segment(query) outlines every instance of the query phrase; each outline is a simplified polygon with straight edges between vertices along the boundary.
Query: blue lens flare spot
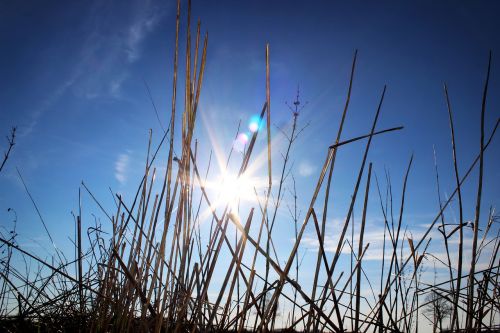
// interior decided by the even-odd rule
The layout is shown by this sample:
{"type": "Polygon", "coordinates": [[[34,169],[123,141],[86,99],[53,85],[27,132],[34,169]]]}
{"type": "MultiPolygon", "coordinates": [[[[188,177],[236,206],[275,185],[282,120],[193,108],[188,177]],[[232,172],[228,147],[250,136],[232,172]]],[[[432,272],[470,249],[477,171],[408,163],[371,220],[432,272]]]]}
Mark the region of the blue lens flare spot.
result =
{"type": "Polygon", "coordinates": [[[250,118],[249,126],[248,124],[248,126],[249,130],[253,133],[259,131],[262,127],[263,123],[258,115],[255,115],[250,118]]]}

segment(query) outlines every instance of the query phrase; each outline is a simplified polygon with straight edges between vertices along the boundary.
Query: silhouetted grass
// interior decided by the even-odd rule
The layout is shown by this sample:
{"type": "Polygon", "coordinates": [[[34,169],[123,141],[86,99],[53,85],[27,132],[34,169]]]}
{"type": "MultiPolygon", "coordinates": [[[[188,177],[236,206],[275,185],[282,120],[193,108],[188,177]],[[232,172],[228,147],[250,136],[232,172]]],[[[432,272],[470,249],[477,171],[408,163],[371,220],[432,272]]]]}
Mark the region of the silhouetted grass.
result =
{"type": "Polygon", "coordinates": [[[299,124],[298,96],[292,114],[292,129],[281,133],[287,138],[286,151],[279,162],[272,160],[269,44],[265,50],[266,95],[259,119],[267,124],[265,131],[255,131],[245,149],[237,174],[238,179],[245,176],[258,150],[256,143],[258,135],[266,135],[267,179],[264,195],[259,195],[256,183],[254,191],[256,205],[245,212],[228,201],[218,208],[207,186],[211,161],[202,161],[195,137],[198,108],[207,55],[208,35],[202,39],[198,22],[193,52],[190,24],[191,19],[190,2],[187,11],[184,92],[184,108],[177,111],[178,65],[181,10],[179,0],[177,9],[172,102],[169,125],[158,145],[154,146],[150,132],[143,177],[132,200],[114,194],[116,201],[115,213],[111,215],[83,182],[81,188],[100,208],[113,228],[108,236],[99,222],[83,231],[81,204],[75,220],[77,230],[74,261],[54,246],[55,256],[49,262],[25,250],[17,243],[15,230],[0,235],[2,258],[0,262],[0,326],[3,331],[74,332],[199,332],[210,331],[239,332],[256,331],[413,332],[421,330],[418,324],[427,320],[437,329],[484,331],[498,329],[500,310],[498,295],[500,289],[498,255],[500,240],[497,227],[498,217],[491,208],[486,224],[481,228],[480,212],[485,152],[490,145],[499,123],[498,119],[490,135],[486,136],[484,118],[490,68],[489,63],[481,114],[481,137],[478,155],[464,174],[460,176],[451,105],[446,86],[445,93],[449,117],[456,188],[443,203],[436,164],[437,190],[440,210],[421,238],[416,240],[405,230],[404,215],[407,187],[414,156],[408,162],[398,207],[389,176],[386,174],[385,198],[376,177],[381,212],[384,217],[384,245],[379,276],[368,276],[362,261],[372,240],[364,238],[373,166],[368,159],[374,137],[401,130],[402,126],[379,130],[377,126],[386,91],[384,86],[368,134],[346,139],[342,135],[353,87],[357,50],[354,55],[344,110],[333,144],[325,142],[325,158],[303,219],[297,209],[297,197],[307,198],[309,194],[297,192],[289,164],[297,138],[303,129],[299,124]],[[337,185],[332,181],[338,149],[361,139],[365,143],[347,213],[331,257],[327,252],[325,240],[331,189],[337,185]],[[464,276],[464,229],[462,185],[477,166],[479,174],[470,269],[464,276]],[[275,224],[287,189],[294,199],[286,204],[295,229],[293,248],[285,258],[278,257],[273,241],[275,224]],[[312,286],[302,284],[299,253],[307,226],[311,223],[319,245],[312,286]],[[449,274],[449,280],[430,283],[421,277],[424,259],[438,259],[449,274]],[[446,259],[442,260],[429,251],[431,230],[438,230],[443,237],[446,259]],[[365,178],[362,216],[356,250],[353,213],[365,178]],[[460,215],[458,224],[446,223],[444,213],[457,196],[460,215]],[[452,304],[450,316],[437,316],[437,304],[452,304]],[[351,254],[351,267],[338,265],[343,252],[351,254]],[[203,235],[200,225],[205,220],[212,222],[209,233],[203,235]],[[168,150],[167,161],[155,161],[160,149],[168,150]],[[23,258],[25,265],[12,265],[13,255],[23,258]],[[155,162],[166,165],[163,176],[153,166],[155,162]],[[281,170],[278,181],[272,179],[272,166],[281,170]],[[208,165],[203,179],[199,165],[208,165]],[[491,249],[489,260],[483,258],[487,247],[491,249]],[[458,260],[454,263],[450,254],[458,251],[458,260]],[[380,289],[377,293],[371,282],[379,282],[380,289]],[[322,205],[317,203],[323,190],[325,195],[322,205]],[[259,260],[265,263],[264,271],[257,264],[259,260]],[[181,128],[176,127],[176,118],[181,119],[181,128]],[[479,271],[478,262],[488,263],[479,271]],[[176,132],[180,132],[180,142],[176,142],[176,132]],[[368,286],[371,296],[362,292],[368,286]],[[451,240],[458,236],[457,247],[451,240]],[[85,235],[88,246],[84,249],[85,235]]]}

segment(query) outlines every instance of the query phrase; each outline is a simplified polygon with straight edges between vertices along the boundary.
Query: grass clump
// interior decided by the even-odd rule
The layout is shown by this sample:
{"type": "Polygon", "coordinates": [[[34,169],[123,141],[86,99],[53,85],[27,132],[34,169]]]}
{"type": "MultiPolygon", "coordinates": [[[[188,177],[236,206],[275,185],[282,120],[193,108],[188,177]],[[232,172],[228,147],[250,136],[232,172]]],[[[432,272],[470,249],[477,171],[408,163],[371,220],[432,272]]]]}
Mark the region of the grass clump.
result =
{"type": "Polygon", "coordinates": [[[349,108],[357,57],[355,51],[343,112],[333,144],[325,143],[325,158],[303,219],[297,209],[297,191],[289,163],[293,145],[304,128],[299,124],[300,104],[298,93],[292,109],[292,130],[282,132],[287,141],[283,161],[272,161],[269,45],[266,46],[266,94],[259,116],[259,123],[265,120],[266,128],[254,131],[243,151],[235,182],[245,178],[258,150],[257,137],[265,134],[266,142],[263,153],[267,175],[262,196],[254,183],[245,195],[253,197],[255,205],[246,208],[228,197],[221,206],[208,188],[210,161],[201,161],[195,136],[197,117],[207,55],[208,35],[202,37],[198,23],[194,40],[191,35],[190,4],[187,11],[184,92],[184,108],[177,111],[179,40],[181,6],[178,0],[175,41],[171,121],[159,144],[154,145],[150,132],[143,177],[132,200],[115,194],[116,206],[113,214],[109,213],[83,182],[80,190],[96,202],[112,227],[109,235],[99,222],[83,231],[81,209],[76,217],[75,259],[69,259],[56,248],[52,261],[48,262],[25,250],[17,242],[15,228],[0,236],[2,255],[0,266],[0,326],[4,331],[157,332],[254,331],[417,332],[424,321],[431,321],[434,331],[498,331],[499,313],[498,284],[498,217],[492,207],[484,224],[480,219],[485,155],[499,124],[498,119],[490,135],[485,132],[485,111],[490,71],[488,66],[481,113],[481,136],[477,157],[462,175],[459,170],[452,111],[446,86],[445,95],[448,108],[454,166],[455,190],[443,201],[436,167],[439,211],[420,239],[415,239],[404,228],[404,213],[408,180],[413,162],[413,156],[408,162],[398,207],[394,200],[390,177],[386,175],[385,195],[368,159],[374,137],[401,130],[401,126],[381,130],[377,126],[384,102],[386,87],[382,90],[369,132],[359,137],[344,139],[342,135],[349,108]],[[335,244],[333,255],[327,252],[325,241],[328,212],[338,149],[358,140],[364,144],[348,209],[335,244]],[[367,275],[362,261],[372,240],[364,238],[370,190],[372,192],[375,178],[381,213],[384,218],[383,260],[377,277],[367,275]],[[286,257],[279,257],[272,238],[277,214],[286,207],[294,224],[293,247],[286,257]],[[301,277],[299,252],[308,226],[314,230],[318,247],[312,285],[305,285],[301,277]],[[477,167],[479,173],[475,218],[471,223],[464,220],[462,188],[464,182],[477,167]],[[435,257],[448,272],[448,280],[429,283],[422,277],[424,261],[435,257]],[[438,258],[429,250],[431,231],[439,230],[446,252],[445,258],[438,258]],[[444,213],[453,200],[457,200],[460,213],[458,224],[447,223],[444,213]],[[466,265],[464,234],[472,225],[471,265],[466,265]],[[361,223],[358,234],[354,233],[354,212],[356,203],[362,199],[363,205],[361,223]],[[14,254],[24,259],[25,267],[11,264],[14,254]],[[294,200],[283,205],[283,195],[289,188],[294,200]],[[166,161],[155,161],[162,148],[168,152],[166,161]],[[348,252],[351,266],[341,264],[341,254],[348,252]],[[272,178],[272,167],[280,169],[278,182],[272,178]],[[209,221],[210,231],[204,234],[200,224],[209,221]],[[155,162],[165,167],[162,175],[155,166],[155,162]],[[373,298],[363,292],[368,287],[373,298]],[[199,170],[202,164],[207,164],[207,170],[199,170]],[[82,246],[87,235],[88,247],[82,246]],[[458,256],[456,263],[452,255],[456,252],[458,256]],[[180,128],[175,127],[180,118],[180,128]]]}

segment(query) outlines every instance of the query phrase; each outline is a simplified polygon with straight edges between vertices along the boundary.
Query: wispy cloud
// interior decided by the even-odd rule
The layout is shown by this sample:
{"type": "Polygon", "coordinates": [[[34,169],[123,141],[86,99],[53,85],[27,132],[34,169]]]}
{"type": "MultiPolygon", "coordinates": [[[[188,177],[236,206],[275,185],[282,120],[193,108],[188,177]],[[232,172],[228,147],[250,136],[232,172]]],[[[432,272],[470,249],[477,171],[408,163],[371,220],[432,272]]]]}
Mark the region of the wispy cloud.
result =
{"type": "Polygon", "coordinates": [[[161,11],[158,11],[150,6],[151,7],[147,10],[135,20],[128,30],[128,34],[125,41],[126,47],[126,52],[128,62],[133,62],[139,59],[141,50],[140,45],[142,41],[158,24],[163,14],[161,11]]]}
{"type": "Polygon", "coordinates": [[[166,9],[149,0],[129,6],[129,15],[120,22],[112,26],[107,23],[112,8],[105,9],[98,7],[94,12],[93,16],[89,19],[95,27],[85,41],[80,56],[80,61],[76,66],[81,74],[75,83],[74,90],[77,95],[89,99],[103,97],[121,98],[121,91],[123,84],[129,76],[129,68],[123,64],[131,64],[140,60],[144,41],[150,33],[152,33],[166,13],[166,9]]]}
{"type": "MultiPolygon", "coordinates": [[[[365,260],[382,260],[383,256],[384,232],[384,222],[378,218],[372,217],[367,217],[366,226],[364,236],[364,243],[366,246],[369,242],[369,248],[363,258],[365,260]]],[[[327,229],[324,244],[326,252],[333,253],[337,250],[338,242],[344,223],[343,219],[336,218],[327,222],[327,229]]],[[[407,238],[412,238],[416,243],[420,240],[424,234],[423,228],[417,226],[414,230],[409,230],[402,226],[400,233],[400,242],[407,242],[407,238]]],[[[316,232],[309,232],[304,237],[304,244],[316,250],[320,249],[316,232]]],[[[357,250],[357,245],[360,239],[359,230],[356,229],[354,235],[355,252],[357,250]]],[[[434,230],[428,235],[434,239],[439,239],[439,232],[434,230]]],[[[342,248],[342,254],[351,254],[351,249],[347,245],[342,248]]],[[[389,234],[386,233],[385,237],[386,241],[386,249],[390,248],[390,241],[389,234]]],[[[409,251],[408,244],[404,243],[404,256],[409,256],[409,251]]],[[[360,221],[355,221],[356,228],[359,228],[360,221]]],[[[350,241],[350,232],[346,238],[350,241]]]]}
{"type": "Polygon", "coordinates": [[[109,94],[113,97],[118,99],[122,97],[122,85],[126,79],[128,75],[124,74],[118,77],[117,77],[110,82],[109,89],[109,94]]]}
{"type": "MultiPolygon", "coordinates": [[[[384,229],[384,224],[381,220],[372,217],[367,219],[364,237],[364,244],[371,244],[362,260],[379,261],[383,259],[384,229]]],[[[417,251],[421,255],[428,239],[432,239],[427,249],[424,264],[431,266],[435,264],[437,269],[441,269],[445,268],[444,263],[447,263],[447,256],[442,236],[435,225],[417,251]]],[[[411,256],[408,240],[410,237],[415,245],[420,242],[426,233],[428,227],[418,224],[413,224],[410,217],[406,220],[407,227],[403,225],[400,233],[398,249],[403,245],[403,258],[405,259],[411,256]]],[[[326,253],[335,253],[344,222],[342,219],[332,219],[327,221],[324,245],[326,253]]],[[[478,259],[478,269],[486,268],[493,252],[494,244],[492,236],[488,236],[482,244],[484,246],[478,259]]],[[[471,228],[465,228],[464,239],[464,256],[463,267],[464,271],[468,270],[470,266],[472,247],[473,234],[471,228]]],[[[316,232],[309,231],[304,236],[302,243],[307,247],[317,251],[319,250],[319,244],[316,232]]],[[[450,259],[454,266],[458,261],[458,232],[454,236],[447,241],[450,248],[450,259]]],[[[360,221],[356,221],[356,229],[353,238],[355,251],[359,242],[359,225],[360,221]]],[[[385,237],[386,241],[386,260],[390,260],[390,254],[388,255],[392,249],[390,242],[389,234],[386,233],[385,237]]],[[[346,244],[342,249],[342,254],[350,254],[352,249],[346,244]]],[[[350,230],[346,238],[350,240],[350,230]]]]}
{"type": "Polygon", "coordinates": [[[299,163],[299,175],[303,177],[307,177],[313,174],[316,168],[315,168],[309,161],[305,160],[299,163]]]}
{"type": "Polygon", "coordinates": [[[168,6],[151,1],[138,1],[126,7],[125,14],[119,21],[109,19],[115,16],[115,4],[103,4],[97,1],[94,7],[81,23],[84,30],[89,31],[86,36],[82,36],[82,42],[76,45],[80,50],[77,57],[71,57],[74,61],[70,66],[69,74],[60,80],[60,84],[56,86],[52,93],[47,94],[47,98],[36,104],[40,105],[32,111],[25,126],[20,127],[19,137],[27,136],[35,129],[43,115],[54,107],[64,95],[70,92],[77,97],[89,100],[101,97],[105,97],[118,99],[123,97],[122,88],[129,75],[130,69],[123,64],[131,64],[138,61],[141,57],[143,42],[157,27],[167,12],[168,6]]]}
{"type": "Polygon", "coordinates": [[[55,91],[39,104],[41,105],[31,113],[29,122],[25,125],[21,127],[17,138],[22,138],[28,136],[34,129],[37,125],[41,116],[51,108],[75,81],[76,77],[74,75],[69,78],[57,87],[55,91]]]}
{"type": "Polygon", "coordinates": [[[130,161],[130,157],[129,153],[123,153],[118,156],[118,157],[115,163],[115,177],[121,185],[125,184],[127,180],[127,173],[130,161]]]}

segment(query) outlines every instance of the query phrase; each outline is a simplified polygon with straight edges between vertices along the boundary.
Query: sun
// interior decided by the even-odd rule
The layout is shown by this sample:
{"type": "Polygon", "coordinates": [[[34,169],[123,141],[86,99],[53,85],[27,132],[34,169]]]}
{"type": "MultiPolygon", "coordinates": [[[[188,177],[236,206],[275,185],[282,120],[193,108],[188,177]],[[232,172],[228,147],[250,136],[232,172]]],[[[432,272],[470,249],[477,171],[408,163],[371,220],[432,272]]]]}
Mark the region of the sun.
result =
{"type": "Polygon", "coordinates": [[[205,185],[210,191],[214,199],[211,203],[212,209],[224,209],[228,207],[229,211],[237,212],[241,204],[248,203],[256,200],[256,192],[263,182],[259,177],[249,175],[245,173],[238,175],[227,171],[222,172],[216,177],[214,182],[206,183],[205,185]]]}
{"type": "Polygon", "coordinates": [[[240,203],[251,201],[255,198],[255,187],[258,186],[258,179],[250,177],[244,174],[239,176],[231,173],[226,173],[221,175],[216,190],[218,193],[220,204],[224,205],[228,204],[231,211],[236,211],[240,203]]]}

